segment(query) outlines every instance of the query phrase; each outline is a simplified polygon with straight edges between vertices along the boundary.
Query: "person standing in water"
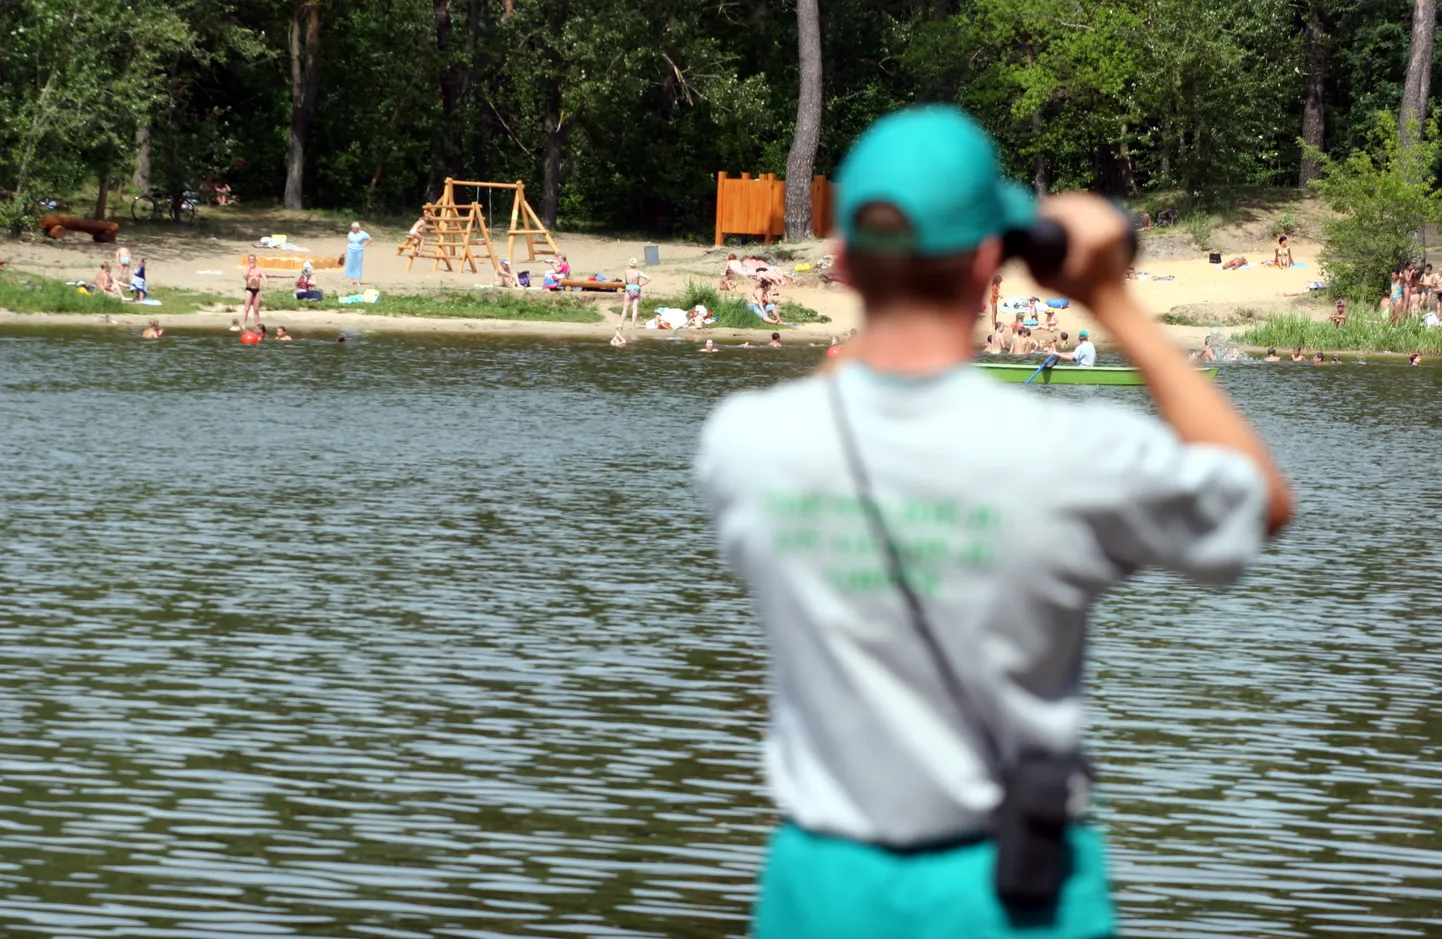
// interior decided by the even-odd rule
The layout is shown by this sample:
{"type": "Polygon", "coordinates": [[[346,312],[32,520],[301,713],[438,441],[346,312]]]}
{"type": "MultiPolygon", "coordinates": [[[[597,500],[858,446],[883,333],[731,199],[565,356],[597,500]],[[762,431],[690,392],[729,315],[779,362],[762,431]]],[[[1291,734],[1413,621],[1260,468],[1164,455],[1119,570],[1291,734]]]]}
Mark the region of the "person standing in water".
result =
{"type": "Polygon", "coordinates": [[[992,939],[1103,939],[1117,934],[1101,831],[1088,817],[1088,775],[1082,753],[1086,627],[1092,603],[1133,569],[1156,565],[1220,584],[1237,578],[1291,513],[1292,496],[1264,443],[1218,387],[1190,367],[1123,280],[1131,235],[1129,220],[1099,196],[1072,194],[1049,198],[1040,210],[1069,234],[1062,268],[1038,282],[1087,307],[1145,379],[1160,419],[1105,404],[1037,395],[995,381],[971,366],[976,319],[1003,255],[1002,234],[1032,227],[1039,213],[1027,190],[1001,178],[995,146],[979,125],[954,107],[932,104],[883,117],[858,138],[837,174],[835,219],[843,241],[837,267],[864,303],[864,331],[835,369],[727,398],[705,422],[695,469],[724,556],[747,584],[769,643],[771,696],[764,752],[769,785],[783,820],[771,836],[753,915],[753,939],[899,939],[982,936],[992,939]],[[1006,500],[990,495],[999,475],[1027,499],[1006,500]],[[1057,446],[1066,449],[1066,478],[1055,477],[1057,446]],[[997,574],[1023,564],[1029,573],[1021,582],[997,574]]]}
{"type": "Polygon", "coordinates": [[[366,247],[372,240],[370,235],[363,230],[359,222],[352,222],[347,238],[347,250],[345,268],[345,276],[354,290],[359,288],[363,275],[364,252],[366,247]]]}
{"type": "Polygon", "coordinates": [[[163,336],[164,330],[156,319],[151,319],[141,334],[141,339],[158,339],[163,336]]]}
{"type": "Polygon", "coordinates": [[[261,300],[261,290],[269,275],[259,267],[256,255],[252,254],[247,257],[247,266],[243,273],[244,292],[245,290],[242,321],[242,330],[246,327],[253,311],[255,317],[256,325],[260,324],[261,300]]]}
{"type": "Polygon", "coordinates": [[[624,294],[621,318],[621,325],[625,324],[627,313],[630,313],[632,328],[635,328],[638,317],[642,288],[650,279],[646,274],[639,270],[637,259],[631,257],[628,267],[623,275],[624,294]]]}

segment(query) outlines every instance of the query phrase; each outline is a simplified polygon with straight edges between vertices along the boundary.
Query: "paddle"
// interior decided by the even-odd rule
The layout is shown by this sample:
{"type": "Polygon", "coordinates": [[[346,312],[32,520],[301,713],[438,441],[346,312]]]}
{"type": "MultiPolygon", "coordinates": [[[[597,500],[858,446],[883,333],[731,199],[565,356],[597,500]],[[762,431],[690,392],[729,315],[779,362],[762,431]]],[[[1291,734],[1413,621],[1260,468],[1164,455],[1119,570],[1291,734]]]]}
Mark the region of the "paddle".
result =
{"type": "Polygon", "coordinates": [[[1029,385],[1043,370],[1053,367],[1058,359],[1057,354],[1052,354],[1047,356],[1043,362],[1038,368],[1024,383],[1029,385]]]}

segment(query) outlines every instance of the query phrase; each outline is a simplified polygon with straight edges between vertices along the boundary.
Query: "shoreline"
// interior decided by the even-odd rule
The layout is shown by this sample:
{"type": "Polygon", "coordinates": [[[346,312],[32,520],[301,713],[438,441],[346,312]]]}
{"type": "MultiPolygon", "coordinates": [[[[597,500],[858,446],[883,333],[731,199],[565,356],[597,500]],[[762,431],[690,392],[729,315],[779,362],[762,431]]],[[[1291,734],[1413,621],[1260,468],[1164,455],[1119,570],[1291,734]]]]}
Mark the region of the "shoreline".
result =
{"type": "MultiPolygon", "coordinates": [[[[337,312],[302,308],[266,309],[264,318],[271,327],[284,326],[292,333],[310,331],[341,333],[349,331],[386,332],[404,334],[454,334],[555,337],[607,340],[615,333],[616,323],[608,318],[600,323],[553,322],[534,320],[412,316],[337,312]]],[[[0,326],[19,325],[92,327],[97,329],[142,328],[152,319],[159,319],[163,328],[228,332],[236,314],[226,311],[167,314],[140,308],[146,312],[121,312],[100,314],[104,319],[92,313],[21,313],[0,309],[0,326]]],[[[840,330],[833,324],[803,324],[778,330],[771,327],[744,329],[729,327],[710,327],[700,330],[652,330],[638,326],[623,333],[628,342],[649,339],[661,340],[675,337],[716,338],[733,337],[749,341],[764,338],[777,331],[790,337],[826,342],[840,330]]]]}
{"type": "MultiPolygon", "coordinates": [[[[607,341],[614,334],[615,322],[581,323],[344,313],[301,308],[268,310],[267,319],[275,326],[284,325],[291,333],[313,331],[334,335],[352,331],[409,335],[461,334],[478,336],[521,337],[607,341]]],[[[0,308],[0,327],[32,325],[102,329],[142,329],[152,317],[161,319],[163,328],[226,333],[235,314],[224,311],[175,314],[127,313],[103,314],[109,321],[99,320],[94,314],[52,313],[17,313],[0,308]]],[[[719,340],[765,341],[775,329],[768,327],[751,330],[731,327],[714,327],[701,330],[652,330],[639,327],[624,334],[628,342],[690,339],[699,343],[708,338],[719,340]]],[[[783,340],[803,341],[808,345],[825,346],[840,329],[834,324],[805,324],[781,330],[783,340]]],[[[1158,324],[1179,349],[1200,342],[1191,332],[1224,333],[1228,328],[1178,327],[1158,324]]],[[[1348,356],[1405,360],[1410,353],[1338,349],[1326,351],[1348,356]]],[[[1116,347],[1092,325],[1097,348],[1110,351],[1116,347]]],[[[1239,350],[1259,358],[1267,351],[1265,346],[1236,345],[1239,350]]],[[[1029,361],[1040,353],[1018,360],[1029,361]]]]}

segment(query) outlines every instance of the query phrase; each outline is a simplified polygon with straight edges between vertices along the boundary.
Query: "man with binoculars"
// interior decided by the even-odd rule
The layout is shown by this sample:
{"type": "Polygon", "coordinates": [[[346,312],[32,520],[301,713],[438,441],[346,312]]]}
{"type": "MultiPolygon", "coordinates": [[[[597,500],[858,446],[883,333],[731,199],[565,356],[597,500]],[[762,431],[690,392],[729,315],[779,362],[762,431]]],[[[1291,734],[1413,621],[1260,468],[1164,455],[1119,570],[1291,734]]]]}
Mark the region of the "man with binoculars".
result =
{"type": "Polygon", "coordinates": [[[975,122],[954,108],[932,104],[883,117],[855,142],[838,177],[839,274],[864,300],[865,324],[836,367],[798,381],[732,396],[713,413],[704,430],[696,467],[725,557],[750,586],[770,644],[772,697],[764,763],[784,820],[771,840],[755,912],[754,935],[763,939],[894,939],[1025,936],[1034,939],[1098,939],[1116,934],[1101,834],[1087,816],[1091,773],[1082,753],[1084,633],[1090,606],[1106,589],[1143,565],[1161,566],[1216,583],[1235,580],[1291,512],[1290,489],[1258,436],[1217,387],[1191,368],[1125,287],[1134,238],[1127,218],[1100,197],[1070,193],[1035,204],[1026,191],[1001,178],[993,142],[975,122]],[[1083,304],[1146,379],[1160,420],[1101,403],[1049,400],[971,370],[975,324],[995,272],[1009,253],[1026,257],[1040,283],[1083,304]],[[1021,502],[996,496],[1002,486],[1030,494],[1021,502]],[[1019,586],[1002,573],[1024,565],[1028,578],[1019,586]]]}

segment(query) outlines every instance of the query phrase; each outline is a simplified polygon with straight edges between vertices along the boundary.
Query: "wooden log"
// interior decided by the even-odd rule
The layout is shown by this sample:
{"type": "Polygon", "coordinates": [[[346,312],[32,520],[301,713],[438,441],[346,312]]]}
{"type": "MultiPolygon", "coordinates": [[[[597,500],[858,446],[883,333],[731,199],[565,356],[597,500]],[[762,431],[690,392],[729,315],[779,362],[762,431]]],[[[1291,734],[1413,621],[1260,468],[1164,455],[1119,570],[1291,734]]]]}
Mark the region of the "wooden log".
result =
{"type": "Polygon", "coordinates": [[[93,240],[97,242],[114,242],[119,229],[118,222],[51,215],[46,214],[41,221],[41,228],[52,238],[64,238],[68,231],[78,231],[92,235],[93,240]]]}

